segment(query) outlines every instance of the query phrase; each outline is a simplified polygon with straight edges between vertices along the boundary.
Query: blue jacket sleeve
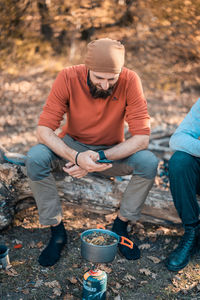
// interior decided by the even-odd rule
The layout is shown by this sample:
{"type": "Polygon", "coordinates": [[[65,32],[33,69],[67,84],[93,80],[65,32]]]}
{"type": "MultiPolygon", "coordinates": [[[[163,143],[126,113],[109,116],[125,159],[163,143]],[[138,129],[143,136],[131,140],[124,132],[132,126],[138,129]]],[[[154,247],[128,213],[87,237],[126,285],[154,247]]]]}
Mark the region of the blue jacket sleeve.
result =
{"type": "Polygon", "coordinates": [[[193,105],[191,109],[182,122],[171,137],[170,142],[170,148],[175,151],[182,151],[188,153],[193,156],[200,157],[200,97],[194,105],[193,105]]]}

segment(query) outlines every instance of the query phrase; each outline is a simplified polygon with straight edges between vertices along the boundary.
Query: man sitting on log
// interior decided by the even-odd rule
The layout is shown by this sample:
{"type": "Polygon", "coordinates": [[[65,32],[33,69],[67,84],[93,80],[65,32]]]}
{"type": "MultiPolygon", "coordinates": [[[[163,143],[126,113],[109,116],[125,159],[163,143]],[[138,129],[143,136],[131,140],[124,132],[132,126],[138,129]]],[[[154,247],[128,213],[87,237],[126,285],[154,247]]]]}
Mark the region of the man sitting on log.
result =
{"type": "Polygon", "coordinates": [[[200,97],[197,102],[193,106],[190,111],[170,139],[170,146],[175,152],[169,162],[169,169],[170,187],[173,198],[174,204],[181,219],[185,231],[178,246],[170,255],[166,261],[167,268],[172,271],[178,271],[185,267],[188,264],[191,257],[198,249],[200,245],[200,233],[199,210],[196,194],[200,194],[200,97]]]}
{"type": "MultiPolygon", "coordinates": [[[[98,172],[106,176],[121,176],[131,174],[133,175],[124,193],[119,212],[114,222],[112,230],[118,234],[128,237],[127,226],[129,220],[138,220],[142,206],[153,184],[157,168],[157,159],[151,152],[147,150],[150,132],[150,118],[148,114],[146,101],[144,97],[140,80],[135,72],[123,67],[125,51],[124,46],[118,41],[106,38],[93,41],[88,44],[85,64],[68,67],[58,74],[39,119],[37,133],[39,144],[29,150],[26,165],[31,188],[37,204],[41,224],[51,226],[51,237],[48,245],[42,252],[39,258],[39,263],[43,266],[52,266],[59,260],[62,248],[67,243],[67,235],[62,220],[61,206],[54,178],[51,172],[54,166],[62,160],[66,163],[63,170],[71,176],[77,178],[81,178],[89,173],[98,172]],[[124,140],[124,120],[128,122],[131,138],[124,140]],[[60,125],[64,114],[66,114],[66,122],[60,134],[56,135],[55,131],[60,125]],[[106,164],[106,159],[114,161],[106,164]]],[[[120,245],[120,251],[129,261],[140,258],[140,251],[135,243],[133,249],[120,245]]]]}

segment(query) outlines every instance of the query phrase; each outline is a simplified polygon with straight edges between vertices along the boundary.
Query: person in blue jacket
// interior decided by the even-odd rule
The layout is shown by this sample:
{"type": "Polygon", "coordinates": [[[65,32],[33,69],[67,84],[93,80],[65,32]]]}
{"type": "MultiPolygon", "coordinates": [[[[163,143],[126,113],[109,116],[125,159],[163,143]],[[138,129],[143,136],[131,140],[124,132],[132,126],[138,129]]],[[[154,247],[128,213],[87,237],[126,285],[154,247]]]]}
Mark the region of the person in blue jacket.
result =
{"type": "Polygon", "coordinates": [[[189,262],[192,255],[198,251],[200,244],[200,228],[199,213],[200,211],[197,199],[197,194],[200,194],[200,98],[199,98],[171,137],[170,144],[171,149],[175,151],[169,162],[169,173],[170,187],[175,207],[181,219],[185,231],[177,247],[169,256],[166,261],[166,267],[172,271],[178,271],[186,266],[189,262]]]}

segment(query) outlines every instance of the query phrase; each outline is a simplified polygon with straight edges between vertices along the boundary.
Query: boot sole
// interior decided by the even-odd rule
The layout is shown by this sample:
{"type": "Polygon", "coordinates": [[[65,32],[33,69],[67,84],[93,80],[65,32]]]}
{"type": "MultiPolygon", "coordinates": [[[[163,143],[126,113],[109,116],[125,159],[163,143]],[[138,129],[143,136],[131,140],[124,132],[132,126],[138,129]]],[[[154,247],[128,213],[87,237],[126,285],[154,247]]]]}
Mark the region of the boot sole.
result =
{"type": "Polygon", "coordinates": [[[194,249],[193,254],[192,252],[187,262],[184,264],[180,266],[176,267],[170,265],[166,263],[165,266],[166,266],[168,270],[173,271],[178,271],[186,267],[193,256],[197,253],[197,249],[194,249]]]}
{"type": "Polygon", "coordinates": [[[175,271],[173,272],[178,271],[182,269],[188,265],[189,261],[183,265],[176,267],[169,265],[170,264],[165,264],[165,265],[169,271],[175,271]]]}

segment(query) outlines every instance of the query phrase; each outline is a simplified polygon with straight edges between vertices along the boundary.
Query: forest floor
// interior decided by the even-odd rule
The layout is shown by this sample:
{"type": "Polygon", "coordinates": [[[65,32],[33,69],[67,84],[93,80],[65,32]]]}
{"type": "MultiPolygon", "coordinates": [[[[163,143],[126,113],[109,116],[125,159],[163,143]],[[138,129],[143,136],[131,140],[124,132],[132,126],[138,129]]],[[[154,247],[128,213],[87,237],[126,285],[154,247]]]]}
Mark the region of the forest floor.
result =
{"type": "MultiPolygon", "coordinates": [[[[0,280],[1,284],[0,299],[5,300],[10,299],[14,300],[25,299],[51,299],[76,300],[81,299],[83,276],[86,271],[92,267],[92,263],[88,262],[81,257],[80,246],[80,235],[85,229],[96,228],[97,224],[103,224],[109,229],[111,225],[114,215],[102,216],[84,211],[79,208],[74,208],[63,205],[64,221],[65,228],[67,229],[69,238],[68,246],[63,250],[61,259],[55,266],[46,268],[39,265],[38,261],[38,257],[41,251],[47,243],[49,238],[49,230],[40,226],[36,207],[32,207],[18,213],[15,218],[13,226],[1,232],[1,241],[9,247],[9,255],[12,268],[6,271],[2,269],[0,271],[0,280]],[[20,244],[22,248],[15,248],[20,244]]],[[[200,299],[200,255],[196,255],[191,261],[188,266],[178,272],[171,272],[167,270],[164,264],[164,260],[176,246],[183,231],[180,225],[174,225],[168,226],[143,222],[139,222],[129,226],[129,232],[131,239],[137,242],[141,250],[141,259],[134,261],[125,260],[118,252],[113,262],[105,264],[99,264],[98,268],[105,271],[108,277],[107,284],[107,299],[112,300],[117,300],[124,299],[128,300],[135,299],[161,300],[172,299],[200,299]]]]}
{"type": "MultiPolygon", "coordinates": [[[[0,273],[1,290],[0,295],[1,300],[15,299],[81,299],[83,274],[91,267],[90,263],[82,259],[80,252],[80,233],[89,228],[95,228],[97,224],[111,225],[114,215],[102,216],[82,210],[78,208],[68,207],[63,203],[64,223],[69,235],[68,247],[64,249],[61,260],[55,266],[47,268],[41,267],[37,260],[41,251],[48,241],[49,235],[49,230],[40,226],[36,206],[22,211],[15,216],[14,224],[0,233],[0,240],[8,246],[12,269],[5,271],[1,268],[0,273]],[[19,250],[15,248],[15,244],[23,244],[19,250]]],[[[152,224],[140,221],[136,225],[130,226],[130,237],[137,242],[141,249],[142,256],[140,260],[129,262],[118,254],[112,263],[100,265],[100,269],[105,270],[108,276],[107,300],[153,299],[200,299],[200,257],[195,256],[186,268],[177,273],[169,272],[164,265],[164,261],[167,256],[176,246],[183,231],[181,226],[152,224]]],[[[0,80],[2,97],[0,124],[1,128],[0,134],[2,145],[12,152],[26,153],[30,147],[36,143],[35,132],[38,116],[56,74],[36,69],[30,68],[29,73],[20,74],[16,76],[4,73],[0,80]]],[[[162,93],[155,90],[153,95],[147,88],[146,94],[153,125],[152,130],[170,131],[174,129],[188,111],[188,105],[181,105],[181,97],[177,96],[175,92],[162,93]]],[[[184,99],[196,99],[190,94],[186,94],[184,99]]]]}

